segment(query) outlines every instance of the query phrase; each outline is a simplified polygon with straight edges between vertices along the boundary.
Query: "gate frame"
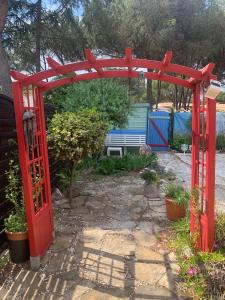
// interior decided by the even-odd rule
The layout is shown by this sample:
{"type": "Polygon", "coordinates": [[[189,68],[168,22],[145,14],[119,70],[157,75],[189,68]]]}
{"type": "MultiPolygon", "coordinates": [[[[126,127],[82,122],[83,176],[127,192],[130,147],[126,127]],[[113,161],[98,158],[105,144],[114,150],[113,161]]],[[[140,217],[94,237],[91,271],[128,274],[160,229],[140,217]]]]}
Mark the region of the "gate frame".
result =
{"type": "Polygon", "coordinates": [[[52,241],[52,239],[40,250],[37,245],[37,238],[35,235],[35,216],[33,210],[33,200],[31,196],[31,176],[28,169],[23,129],[23,115],[24,109],[23,88],[35,90],[35,96],[42,110],[40,122],[43,124],[42,138],[43,144],[44,166],[46,173],[47,196],[49,200],[50,217],[50,229],[53,234],[50,181],[48,161],[47,146],[43,105],[43,93],[49,90],[62,86],[71,84],[82,81],[103,78],[137,78],[143,75],[145,79],[158,80],[178,85],[185,88],[192,89],[193,93],[192,142],[192,174],[191,189],[199,189],[199,185],[202,189],[197,198],[198,205],[204,205],[204,210],[199,214],[195,214],[195,200],[192,194],[190,205],[190,231],[193,239],[197,232],[198,236],[196,243],[197,247],[203,251],[212,251],[214,244],[214,228],[215,160],[215,134],[216,102],[212,99],[204,99],[205,88],[209,83],[211,79],[216,79],[216,76],[212,74],[215,64],[211,63],[199,70],[171,63],[172,57],[172,51],[168,51],[165,55],[162,61],[139,59],[133,57],[131,48],[125,48],[125,57],[121,58],[105,59],[96,59],[90,49],[85,49],[85,54],[86,60],[62,65],[49,57],[47,60],[50,68],[32,75],[25,75],[16,71],[11,71],[11,75],[15,81],[13,85],[14,104],[15,110],[19,152],[24,194],[25,205],[28,227],[30,251],[32,257],[38,261],[36,265],[40,264],[40,256],[44,254],[52,241]],[[206,117],[206,129],[200,126],[201,110],[206,117]],[[199,161],[200,153],[200,144],[206,145],[206,152],[202,150],[203,156],[203,160],[199,161]],[[45,81],[56,76],[62,76],[67,75],[66,77],[45,81]],[[202,91],[204,101],[200,101],[200,95],[202,91]],[[86,73],[76,73],[76,71],[86,71],[86,73]],[[145,72],[137,70],[140,68],[146,70],[145,72]],[[154,70],[149,73],[148,70],[154,70]],[[168,75],[167,73],[175,75],[168,75]]]}
{"type": "MultiPolygon", "coordinates": [[[[169,142],[168,142],[158,126],[158,125],[155,120],[166,119],[166,120],[170,120],[170,117],[158,116],[153,116],[150,114],[155,112],[149,112],[148,118],[149,122],[149,126],[148,130],[150,130],[150,125],[152,125],[155,130],[160,138],[160,140],[165,144],[158,144],[148,143],[149,145],[150,146],[154,148],[169,148],[169,142]]],[[[158,109],[156,112],[159,111],[158,109]]],[[[150,143],[150,138],[149,141],[150,143]]],[[[168,114],[169,116],[169,113],[168,114]]]]}

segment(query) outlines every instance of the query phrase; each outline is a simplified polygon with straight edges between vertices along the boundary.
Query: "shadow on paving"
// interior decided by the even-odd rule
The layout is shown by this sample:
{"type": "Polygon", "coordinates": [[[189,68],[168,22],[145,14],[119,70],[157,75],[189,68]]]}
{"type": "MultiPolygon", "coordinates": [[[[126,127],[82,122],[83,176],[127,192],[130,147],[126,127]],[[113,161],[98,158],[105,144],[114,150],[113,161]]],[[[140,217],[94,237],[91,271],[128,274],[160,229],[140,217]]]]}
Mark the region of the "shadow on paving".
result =
{"type": "Polygon", "coordinates": [[[128,176],[119,178],[109,177],[103,181],[82,183],[84,195],[76,197],[72,209],[65,208],[66,201],[54,207],[56,236],[55,242],[42,260],[41,267],[37,272],[31,271],[28,263],[21,266],[10,264],[1,276],[0,298],[3,300],[8,299],[65,299],[71,300],[80,299],[84,300],[123,299],[137,300],[142,299],[177,299],[173,292],[174,288],[173,279],[177,269],[174,255],[163,249],[162,243],[159,242],[160,233],[167,230],[168,224],[165,215],[164,201],[160,197],[152,198],[145,194],[144,182],[140,178],[133,176],[128,176]]]}

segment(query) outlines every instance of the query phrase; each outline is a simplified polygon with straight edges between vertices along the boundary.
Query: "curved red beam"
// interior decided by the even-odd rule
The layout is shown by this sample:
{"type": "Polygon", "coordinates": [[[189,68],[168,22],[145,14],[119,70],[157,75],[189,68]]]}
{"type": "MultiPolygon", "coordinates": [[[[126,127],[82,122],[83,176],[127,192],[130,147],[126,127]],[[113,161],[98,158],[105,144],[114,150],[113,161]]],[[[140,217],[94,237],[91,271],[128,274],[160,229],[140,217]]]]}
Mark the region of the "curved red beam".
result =
{"type": "MultiPolygon", "coordinates": [[[[76,82],[85,81],[102,78],[135,78],[139,77],[139,72],[135,71],[123,71],[113,70],[111,71],[104,71],[100,74],[97,72],[88,73],[84,74],[78,75],[71,77],[62,78],[48,83],[44,86],[40,87],[41,92],[45,92],[51,89],[54,89],[62,86],[71,84],[76,82]]],[[[163,75],[161,76],[156,73],[150,72],[146,72],[144,77],[150,79],[155,80],[159,80],[170,83],[175,84],[177,84],[186,88],[192,88],[192,85],[186,80],[167,75],[163,75]]]]}
{"type": "Polygon", "coordinates": [[[85,52],[87,57],[87,60],[80,62],[75,62],[64,65],[61,65],[51,59],[50,69],[31,75],[27,76],[18,72],[12,71],[11,74],[15,79],[20,81],[25,85],[33,84],[39,86],[44,91],[74,82],[102,78],[127,77],[139,77],[139,72],[132,70],[135,68],[141,68],[154,70],[154,72],[144,72],[144,77],[155,80],[159,80],[179,85],[187,88],[191,88],[198,82],[211,79],[216,77],[211,73],[214,67],[214,64],[210,64],[201,70],[196,70],[192,68],[171,63],[172,55],[171,51],[167,52],[163,61],[159,61],[143,59],[137,59],[132,57],[130,47],[125,50],[126,56],[123,58],[101,59],[96,59],[88,48],[85,52]],[[60,75],[72,74],[76,75],[70,78],[63,78],[48,82],[42,81],[60,75]],[[79,75],[74,72],[79,71],[87,71],[94,68],[96,72],[87,73],[79,75]],[[113,70],[113,68],[127,68],[127,70],[113,70]],[[182,79],[181,76],[188,77],[188,79],[182,79]],[[175,74],[173,76],[165,73],[175,74]],[[104,68],[108,68],[108,70],[104,70],[104,68]]]}

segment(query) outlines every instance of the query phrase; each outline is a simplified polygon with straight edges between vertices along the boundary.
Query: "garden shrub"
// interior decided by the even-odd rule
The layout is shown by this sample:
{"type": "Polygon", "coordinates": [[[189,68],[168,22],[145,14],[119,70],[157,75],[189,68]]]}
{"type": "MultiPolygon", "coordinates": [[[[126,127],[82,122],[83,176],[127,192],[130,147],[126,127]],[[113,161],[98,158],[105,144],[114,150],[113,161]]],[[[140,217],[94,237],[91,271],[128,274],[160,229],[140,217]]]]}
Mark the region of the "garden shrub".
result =
{"type": "Polygon", "coordinates": [[[157,183],[159,180],[159,178],[155,170],[153,170],[149,168],[145,168],[143,172],[141,174],[141,178],[143,178],[146,182],[151,184],[152,183],[157,183]]]}
{"type": "Polygon", "coordinates": [[[125,155],[121,158],[111,156],[103,158],[104,159],[100,160],[98,165],[96,171],[98,174],[107,175],[115,174],[127,171],[140,170],[144,168],[149,166],[153,168],[157,166],[157,156],[154,154],[141,155],[133,154],[129,154],[125,155]]]}
{"type": "Polygon", "coordinates": [[[70,172],[69,197],[71,202],[72,196],[72,184],[74,177],[76,167],[78,163],[89,155],[97,155],[103,151],[105,137],[109,127],[109,125],[95,109],[87,109],[76,113],[66,112],[54,115],[50,123],[49,130],[49,136],[50,146],[56,158],[64,161],[69,162],[70,172]]]}
{"type": "Polygon", "coordinates": [[[222,134],[218,135],[217,134],[216,141],[216,149],[222,151],[220,152],[224,152],[225,150],[225,136],[222,134]]]}
{"type": "Polygon", "coordinates": [[[46,100],[54,105],[58,111],[74,112],[78,112],[83,109],[90,109],[94,108],[100,113],[104,120],[106,120],[114,126],[122,127],[126,125],[131,103],[130,102],[127,91],[127,85],[121,83],[117,80],[113,79],[97,79],[93,80],[60,88],[50,93],[46,96],[46,100]]]}
{"type": "Polygon", "coordinates": [[[183,144],[191,145],[192,143],[192,137],[188,135],[181,135],[178,134],[174,135],[172,142],[170,144],[171,149],[173,149],[177,151],[182,152],[181,147],[182,143],[183,144]]]}

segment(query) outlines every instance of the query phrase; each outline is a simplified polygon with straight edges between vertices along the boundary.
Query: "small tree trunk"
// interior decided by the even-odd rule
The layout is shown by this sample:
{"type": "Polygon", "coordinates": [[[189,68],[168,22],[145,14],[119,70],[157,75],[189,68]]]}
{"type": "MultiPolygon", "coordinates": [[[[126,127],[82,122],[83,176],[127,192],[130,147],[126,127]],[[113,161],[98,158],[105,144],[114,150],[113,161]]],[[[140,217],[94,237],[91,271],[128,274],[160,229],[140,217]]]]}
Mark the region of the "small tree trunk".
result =
{"type": "Polygon", "coordinates": [[[42,23],[41,19],[42,9],[42,2],[43,1],[39,0],[36,3],[36,51],[35,56],[36,72],[39,72],[41,69],[41,64],[40,60],[41,52],[41,41],[42,23]]]}
{"type": "MultiPolygon", "coordinates": [[[[148,79],[147,80],[147,100],[149,103],[150,107],[150,111],[152,111],[153,107],[153,100],[152,85],[152,80],[148,79]]],[[[148,69],[148,73],[149,72],[152,70],[148,69]]]]}
{"type": "Polygon", "coordinates": [[[174,85],[175,89],[175,105],[174,106],[177,111],[177,109],[178,95],[178,92],[177,85],[174,85]]]}
{"type": "Polygon", "coordinates": [[[76,163],[74,162],[72,162],[71,167],[71,175],[70,179],[69,192],[69,202],[71,206],[72,200],[72,198],[73,194],[72,196],[73,185],[73,181],[75,173],[75,169],[76,163]]]}
{"type": "Polygon", "coordinates": [[[8,96],[10,97],[12,96],[11,83],[10,71],[8,61],[7,55],[4,48],[3,47],[3,41],[2,34],[5,26],[6,20],[7,15],[9,7],[8,6],[8,0],[1,0],[0,3],[0,84],[2,87],[2,92],[8,96]]]}
{"type": "Polygon", "coordinates": [[[156,106],[157,111],[158,109],[158,103],[160,102],[161,94],[161,81],[158,80],[157,85],[157,91],[156,106]]]}

